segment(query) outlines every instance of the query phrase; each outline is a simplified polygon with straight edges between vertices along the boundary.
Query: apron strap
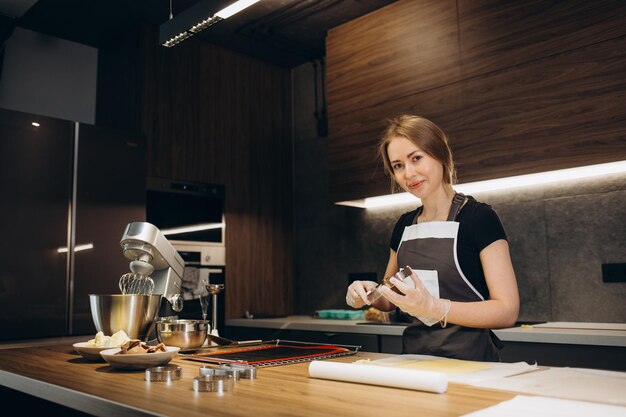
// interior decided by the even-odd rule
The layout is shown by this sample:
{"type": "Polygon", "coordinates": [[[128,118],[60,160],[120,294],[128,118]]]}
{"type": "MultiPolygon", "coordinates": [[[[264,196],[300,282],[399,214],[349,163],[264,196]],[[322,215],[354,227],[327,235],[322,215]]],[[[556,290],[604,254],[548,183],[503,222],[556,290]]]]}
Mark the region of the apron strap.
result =
{"type": "MultiPolygon", "coordinates": [[[[458,214],[465,201],[466,197],[463,193],[456,193],[453,199],[447,221],[455,221],[458,214]]],[[[423,210],[423,206],[420,206],[416,211],[412,224],[417,224],[417,219],[421,214],[423,210]]]]}
{"type": "Polygon", "coordinates": [[[412,222],[412,224],[417,224],[418,222],[418,218],[421,214],[423,210],[423,206],[420,206],[416,211],[414,218],[412,222]]]}
{"type": "Polygon", "coordinates": [[[460,193],[456,193],[453,199],[447,221],[455,221],[458,214],[465,201],[466,196],[464,194],[460,193]]]}

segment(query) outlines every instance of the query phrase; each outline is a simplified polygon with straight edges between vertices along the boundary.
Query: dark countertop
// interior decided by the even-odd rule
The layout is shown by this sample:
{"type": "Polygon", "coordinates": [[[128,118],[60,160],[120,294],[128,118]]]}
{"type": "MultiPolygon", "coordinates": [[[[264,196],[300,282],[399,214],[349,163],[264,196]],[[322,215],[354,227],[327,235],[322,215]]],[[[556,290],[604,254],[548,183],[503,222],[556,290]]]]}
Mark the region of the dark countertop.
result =
{"type": "MultiPolygon", "coordinates": [[[[528,325],[493,331],[502,341],[520,342],[565,344],[626,347],[626,324],[617,323],[552,322],[528,325]]],[[[320,319],[307,316],[290,316],[282,318],[254,319],[226,319],[226,326],[236,327],[300,330],[307,331],[366,334],[393,336],[401,336],[405,327],[401,324],[381,324],[355,320],[320,319]]]]}

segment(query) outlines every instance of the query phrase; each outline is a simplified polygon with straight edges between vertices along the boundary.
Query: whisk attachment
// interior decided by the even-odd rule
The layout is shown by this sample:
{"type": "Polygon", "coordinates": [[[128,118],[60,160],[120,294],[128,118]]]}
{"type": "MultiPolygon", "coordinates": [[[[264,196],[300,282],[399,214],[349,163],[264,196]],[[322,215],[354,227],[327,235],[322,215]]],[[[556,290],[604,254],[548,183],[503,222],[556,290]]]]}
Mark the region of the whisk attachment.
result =
{"type": "Polygon", "coordinates": [[[121,276],[119,283],[119,287],[122,294],[133,294],[152,295],[154,288],[154,281],[148,276],[140,274],[132,273],[128,273],[121,276]]]}
{"type": "Polygon", "coordinates": [[[141,257],[130,262],[130,270],[133,272],[122,275],[119,282],[119,287],[122,294],[135,294],[152,295],[154,288],[154,282],[150,276],[154,270],[154,267],[148,262],[147,262],[145,257],[141,257]]]}

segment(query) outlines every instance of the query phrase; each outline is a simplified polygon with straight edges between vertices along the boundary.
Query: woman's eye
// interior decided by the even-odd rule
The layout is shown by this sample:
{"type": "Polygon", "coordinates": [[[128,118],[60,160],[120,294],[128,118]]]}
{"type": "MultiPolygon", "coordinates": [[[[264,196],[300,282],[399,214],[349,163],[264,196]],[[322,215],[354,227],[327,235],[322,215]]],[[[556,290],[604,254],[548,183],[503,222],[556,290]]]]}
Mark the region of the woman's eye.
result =
{"type": "Polygon", "coordinates": [[[414,159],[412,160],[417,162],[423,157],[420,155],[414,155],[412,159],[414,159]]]}
{"type": "Polygon", "coordinates": [[[394,171],[398,170],[402,168],[402,164],[398,163],[394,164],[393,163],[392,167],[394,171]]]}

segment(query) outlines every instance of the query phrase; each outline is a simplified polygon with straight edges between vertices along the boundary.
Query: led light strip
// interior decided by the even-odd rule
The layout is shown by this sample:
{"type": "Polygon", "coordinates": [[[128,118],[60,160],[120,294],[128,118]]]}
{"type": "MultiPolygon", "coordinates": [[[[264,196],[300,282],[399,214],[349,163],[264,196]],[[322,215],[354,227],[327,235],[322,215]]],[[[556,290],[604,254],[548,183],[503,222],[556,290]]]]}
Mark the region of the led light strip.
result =
{"type": "Polygon", "coordinates": [[[246,8],[259,1],[260,0],[238,0],[238,1],[217,12],[215,16],[222,19],[225,19],[237,13],[246,8]]]}
{"type": "Polygon", "coordinates": [[[162,45],[166,47],[172,47],[199,32],[211,26],[224,19],[228,18],[259,1],[260,0],[238,0],[230,5],[211,16],[204,18],[191,27],[165,41],[162,45]]]}
{"type": "MultiPolygon", "coordinates": [[[[523,175],[502,178],[454,185],[455,190],[462,193],[468,194],[539,185],[563,181],[590,178],[599,176],[626,172],[626,160],[616,162],[573,168],[523,175]]],[[[418,199],[409,193],[405,192],[356,200],[337,202],[335,204],[339,205],[362,208],[373,208],[412,203],[417,203],[418,199]]]]}
{"type": "Polygon", "coordinates": [[[204,224],[201,224],[185,226],[167,229],[162,229],[161,231],[163,235],[173,235],[177,234],[194,232],[213,229],[216,229],[224,227],[224,223],[208,223],[204,224]]]}

